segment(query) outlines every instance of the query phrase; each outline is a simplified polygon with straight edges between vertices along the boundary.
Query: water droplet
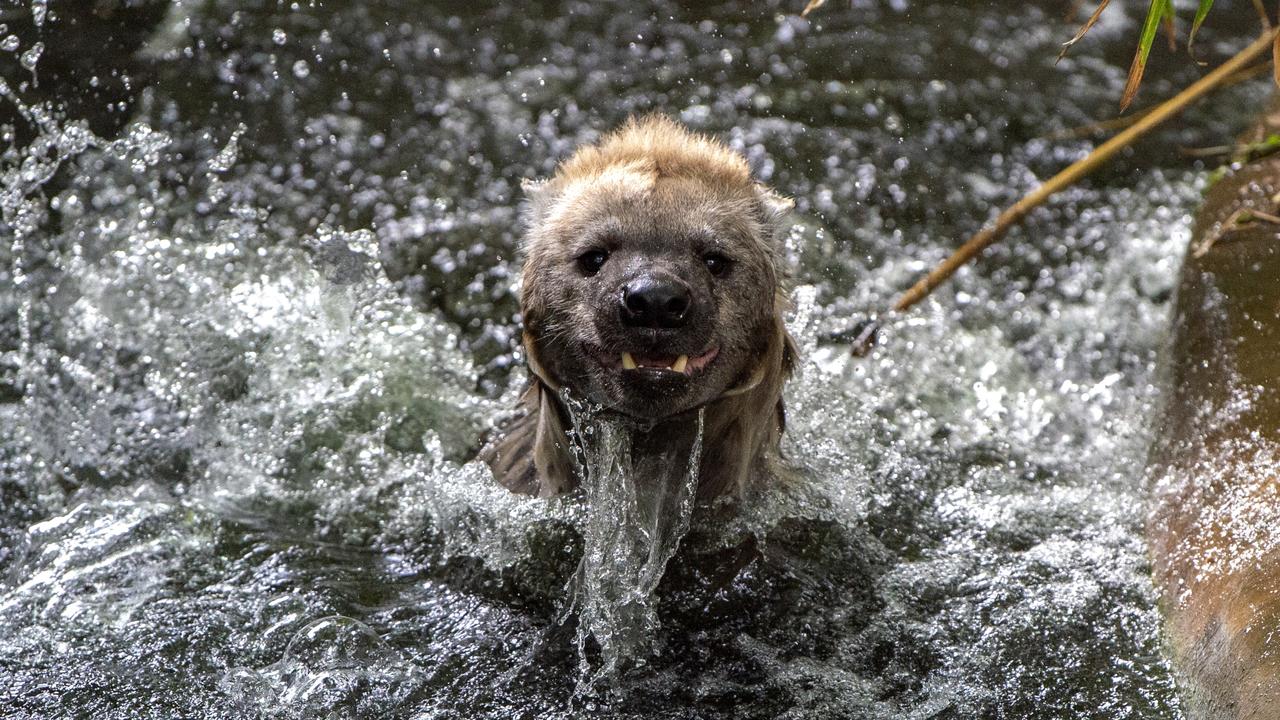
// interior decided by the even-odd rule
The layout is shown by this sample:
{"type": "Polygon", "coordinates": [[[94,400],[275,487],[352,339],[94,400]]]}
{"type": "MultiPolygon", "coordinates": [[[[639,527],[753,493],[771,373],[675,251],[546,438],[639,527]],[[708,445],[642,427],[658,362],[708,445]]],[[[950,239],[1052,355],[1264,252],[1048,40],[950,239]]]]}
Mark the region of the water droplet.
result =
{"type": "Polygon", "coordinates": [[[20,59],[22,66],[34,74],[38,61],[44,50],[44,43],[38,42],[21,54],[20,59]]]}
{"type": "Polygon", "coordinates": [[[233,133],[225,145],[208,163],[209,171],[220,173],[229,170],[235,163],[238,158],[239,149],[238,144],[240,138],[248,128],[242,122],[233,133]]]}

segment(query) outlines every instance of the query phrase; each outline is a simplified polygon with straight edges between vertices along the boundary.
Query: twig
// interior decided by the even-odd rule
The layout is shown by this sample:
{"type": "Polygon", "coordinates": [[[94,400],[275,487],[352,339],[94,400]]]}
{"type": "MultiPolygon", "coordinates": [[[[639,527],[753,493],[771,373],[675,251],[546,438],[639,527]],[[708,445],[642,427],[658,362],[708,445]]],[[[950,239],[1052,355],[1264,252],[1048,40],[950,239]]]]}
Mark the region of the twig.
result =
{"type": "Polygon", "coordinates": [[[1198,258],[1203,257],[1221,237],[1231,231],[1250,227],[1253,220],[1260,220],[1272,225],[1280,225],[1280,216],[1260,210],[1245,208],[1238,208],[1212,232],[1207,235],[1193,251],[1193,257],[1198,258]]]}
{"type": "Polygon", "coordinates": [[[1181,147],[1178,149],[1180,154],[1186,157],[1193,158],[1201,158],[1224,157],[1240,151],[1248,152],[1250,148],[1246,146],[1238,145],[1222,145],[1220,146],[1213,146],[1193,148],[1181,147]]]}
{"type": "Polygon", "coordinates": [[[1272,134],[1266,139],[1259,142],[1239,143],[1228,145],[1193,148],[1180,147],[1179,151],[1183,156],[1195,158],[1230,157],[1230,162],[1251,162],[1280,152],[1280,136],[1272,134]]]}
{"type": "Polygon", "coordinates": [[[1025,196],[999,216],[994,223],[981,229],[949,257],[899,297],[891,310],[901,313],[918,302],[984,249],[1000,239],[1009,229],[1055,193],[1085,177],[1122,149],[1180,111],[1270,48],[1277,35],[1275,30],[1266,33],[1231,58],[1184,90],[1155,108],[1129,128],[1123,131],[1025,196]]]}
{"type": "MultiPolygon", "coordinates": [[[[1063,59],[1072,46],[1079,42],[1099,20],[1102,13],[1110,3],[1110,0],[1101,0],[1098,6],[1092,14],[1071,39],[1064,43],[1055,61],[1055,65],[1063,59]]],[[[1073,9],[1072,16],[1078,12],[1080,4],[1083,0],[1077,0],[1077,4],[1073,9]]]]}
{"type": "Polygon", "coordinates": [[[1044,140],[1057,141],[1083,138],[1107,131],[1121,130],[1131,126],[1139,121],[1153,110],[1155,106],[1151,106],[1135,111],[1128,115],[1098,121],[1051,133],[1044,136],[1044,140]]]}
{"type": "Polygon", "coordinates": [[[1252,0],[1255,9],[1259,16],[1264,32],[1271,30],[1271,23],[1269,15],[1262,2],[1262,0],[1252,0]]]}

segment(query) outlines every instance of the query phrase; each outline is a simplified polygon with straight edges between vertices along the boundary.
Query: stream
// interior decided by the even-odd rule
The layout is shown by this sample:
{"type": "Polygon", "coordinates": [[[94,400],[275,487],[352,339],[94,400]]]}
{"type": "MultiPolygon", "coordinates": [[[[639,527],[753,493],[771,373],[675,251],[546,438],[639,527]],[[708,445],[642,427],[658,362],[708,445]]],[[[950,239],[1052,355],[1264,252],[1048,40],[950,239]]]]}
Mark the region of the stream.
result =
{"type": "MultiPolygon", "coordinates": [[[[1145,3],[1115,3],[1088,37],[1055,67],[1058,46],[1076,30],[1065,1],[837,0],[802,20],[802,0],[749,2],[224,0],[106,0],[147,17],[89,27],[72,2],[10,3],[0,34],[0,482],[0,718],[465,718],[752,719],[1181,718],[1173,671],[1166,658],[1142,532],[1148,504],[1143,479],[1178,268],[1212,160],[1189,160],[1178,149],[1221,145],[1246,125],[1267,77],[1228,88],[1044,208],[915,310],[888,321],[868,358],[848,357],[847,334],[1000,210],[1094,146],[1068,129],[1114,117],[1145,3]],[[733,507],[688,507],[685,487],[664,546],[640,553],[618,528],[663,512],[615,502],[626,480],[604,472],[576,493],[546,501],[510,495],[473,456],[525,382],[517,300],[520,185],[635,113],[663,111],[743,152],[760,178],[797,202],[786,254],[800,364],[786,391],[788,430],[782,447],[801,480],[733,507]],[[614,568],[609,550],[644,560],[614,568]]],[[[1219,0],[1194,53],[1216,64],[1257,32],[1248,2],[1219,0]]],[[[1135,109],[1164,98],[1204,71],[1184,54],[1157,47],[1135,109]]]]}

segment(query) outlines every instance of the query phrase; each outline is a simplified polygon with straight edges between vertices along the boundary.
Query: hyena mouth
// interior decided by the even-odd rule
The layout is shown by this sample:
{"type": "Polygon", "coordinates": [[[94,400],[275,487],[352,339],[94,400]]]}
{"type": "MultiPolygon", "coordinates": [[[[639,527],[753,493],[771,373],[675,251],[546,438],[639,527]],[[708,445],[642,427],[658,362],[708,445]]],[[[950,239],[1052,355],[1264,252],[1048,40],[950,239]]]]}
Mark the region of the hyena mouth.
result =
{"type": "Polygon", "coordinates": [[[708,366],[717,356],[719,348],[715,347],[697,356],[632,352],[623,352],[619,355],[607,356],[602,354],[597,356],[604,365],[615,369],[620,369],[625,372],[638,371],[681,374],[690,376],[708,366]]]}

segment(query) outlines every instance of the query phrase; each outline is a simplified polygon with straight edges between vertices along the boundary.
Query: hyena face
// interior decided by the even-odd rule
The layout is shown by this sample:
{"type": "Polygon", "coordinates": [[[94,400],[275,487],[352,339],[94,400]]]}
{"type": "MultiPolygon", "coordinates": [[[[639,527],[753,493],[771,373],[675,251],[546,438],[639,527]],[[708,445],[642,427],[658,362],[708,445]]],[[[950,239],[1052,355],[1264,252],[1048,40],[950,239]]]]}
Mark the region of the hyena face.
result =
{"type": "Polygon", "coordinates": [[[792,345],[781,320],[784,302],[779,286],[780,227],[791,204],[754,181],[744,159],[718,142],[691,133],[668,119],[657,117],[631,122],[596,145],[580,148],[548,181],[526,185],[529,200],[521,298],[532,384],[520,403],[523,414],[485,454],[498,477],[511,488],[548,495],[573,484],[561,393],[591,400],[651,439],[661,427],[678,433],[679,418],[700,407],[706,410],[708,441],[702,483],[716,492],[745,484],[749,469],[775,451],[782,426],[781,387],[791,365],[792,345]]]}
{"type": "Polygon", "coordinates": [[[705,404],[739,383],[748,382],[773,333],[777,284],[765,210],[753,185],[740,193],[696,177],[659,177],[642,169],[617,169],[566,190],[533,235],[525,272],[526,328],[539,362],[556,381],[620,414],[640,420],[655,420],[705,404]]]}

